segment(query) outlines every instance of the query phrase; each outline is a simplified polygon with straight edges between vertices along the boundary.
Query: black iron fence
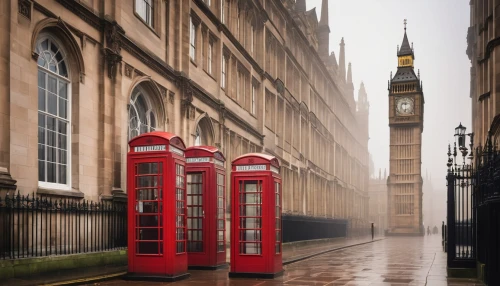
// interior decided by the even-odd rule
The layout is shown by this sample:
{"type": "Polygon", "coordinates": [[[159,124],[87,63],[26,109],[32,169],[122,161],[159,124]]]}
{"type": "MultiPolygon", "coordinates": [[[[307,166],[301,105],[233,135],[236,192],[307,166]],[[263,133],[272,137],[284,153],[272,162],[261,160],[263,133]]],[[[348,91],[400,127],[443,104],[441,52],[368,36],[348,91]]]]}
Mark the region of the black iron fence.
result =
{"type": "Polygon", "coordinates": [[[447,263],[449,268],[475,268],[477,262],[484,264],[484,278],[487,285],[500,285],[500,152],[491,136],[489,136],[484,147],[480,146],[474,149],[471,139],[471,150],[476,151],[468,154],[468,149],[459,140],[458,154],[456,146],[448,151],[448,168],[447,183],[448,189],[447,224],[444,228],[445,232],[443,243],[446,247],[448,259],[447,263]],[[457,164],[457,155],[463,157],[462,163],[457,164]],[[467,154],[470,164],[465,164],[467,154]]]}
{"type": "Polygon", "coordinates": [[[7,194],[4,198],[0,197],[0,259],[11,259],[92,252],[118,249],[127,247],[127,211],[125,202],[94,202],[86,200],[68,199],[57,199],[32,195],[23,196],[19,194],[13,195],[7,194]]]}
{"type": "Polygon", "coordinates": [[[476,152],[478,156],[476,161],[478,166],[474,182],[476,192],[477,212],[477,239],[478,261],[484,265],[484,274],[485,282],[489,285],[500,285],[500,152],[490,136],[484,148],[478,148],[476,152]]]}
{"type": "Polygon", "coordinates": [[[342,237],[346,237],[347,233],[348,221],[344,219],[323,218],[294,215],[284,215],[282,216],[283,232],[283,242],[290,242],[306,240],[331,238],[342,237]]]}

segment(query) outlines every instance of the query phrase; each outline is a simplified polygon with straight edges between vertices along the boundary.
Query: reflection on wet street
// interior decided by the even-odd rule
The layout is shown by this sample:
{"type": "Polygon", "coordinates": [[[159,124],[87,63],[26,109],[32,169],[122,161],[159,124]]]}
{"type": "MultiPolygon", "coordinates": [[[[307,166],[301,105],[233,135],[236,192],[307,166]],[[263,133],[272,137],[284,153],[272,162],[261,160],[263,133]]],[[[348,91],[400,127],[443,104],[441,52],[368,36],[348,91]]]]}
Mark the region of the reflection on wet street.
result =
{"type": "Polygon", "coordinates": [[[272,280],[232,279],[227,278],[228,270],[208,271],[189,271],[193,275],[189,279],[173,283],[135,282],[127,282],[119,279],[100,283],[99,285],[231,285],[365,285],[427,285],[431,286],[450,285],[483,285],[474,280],[447,278],[446,271],[446,254],[442,251],[440,234],[422,237],[392,237],[379,241],[332,252],[285,266],[285,276],[272,280]]]}

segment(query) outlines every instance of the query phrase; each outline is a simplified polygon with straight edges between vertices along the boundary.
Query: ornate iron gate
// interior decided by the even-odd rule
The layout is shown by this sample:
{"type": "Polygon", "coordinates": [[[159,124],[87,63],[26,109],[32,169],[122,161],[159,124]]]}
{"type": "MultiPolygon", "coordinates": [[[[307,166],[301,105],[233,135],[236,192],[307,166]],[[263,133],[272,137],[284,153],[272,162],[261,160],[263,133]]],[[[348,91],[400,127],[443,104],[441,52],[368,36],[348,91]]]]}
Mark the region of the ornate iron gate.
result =
{"type": "MultiPolygon", "coordinates": [[[[448,163],[447,186],[447,237],[447,263],[449,268],[475,268],[476,261],[475,236],[476,227],[475,220],[475,199],[473,181],[474,171],[473,164],[465,164],[465,160],[467,149],[461,149],[464,159],[462,164],[457,164],[457,148],[455,144],[453,154],[450,147],[448,153],[449,158],[448,163]]],[[[471,152],[470,159],[474,155],[471,152]]]]}

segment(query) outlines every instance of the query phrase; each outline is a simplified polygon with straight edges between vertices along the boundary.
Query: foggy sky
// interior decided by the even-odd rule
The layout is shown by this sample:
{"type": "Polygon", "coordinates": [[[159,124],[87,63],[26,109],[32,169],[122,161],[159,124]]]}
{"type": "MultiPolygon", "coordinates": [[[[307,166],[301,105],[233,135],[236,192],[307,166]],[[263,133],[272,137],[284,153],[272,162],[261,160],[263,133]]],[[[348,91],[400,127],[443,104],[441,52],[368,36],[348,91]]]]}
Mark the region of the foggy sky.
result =
{"type": "MultiPolygon", "coordinates": [[[[407,19],[407,33],[410,43],[414,42],[415,60],[414,64],[416,73],[420,69],[425,101],[424,125],[422,153],[422,176],[425,180],[427,170],[435,188],[445,187],[447,143],[453,143],[454,128],[461,122],[471,132],[470,83],[470,62],[465,52],[467,46],[466,39],[470,9],[467,0],[329,0],[330,50],[334,52],[339,59],[339,43],[343,36],[345,41],[346,63],[351,62],[356,99],[361,81],[364,82],[370,104],[370,133],[369,150],[374,162],[377,177],[379,168],[386,169],[389,174],[389,142],[387,82],[391,71],[395,74],[397,67],[397,45],[401,45],[404,33],[403,19],[407,19]]],[[[321,13],[321,0],[307,0],[307,10],[316,7],[319,20],[321,13]]]]}

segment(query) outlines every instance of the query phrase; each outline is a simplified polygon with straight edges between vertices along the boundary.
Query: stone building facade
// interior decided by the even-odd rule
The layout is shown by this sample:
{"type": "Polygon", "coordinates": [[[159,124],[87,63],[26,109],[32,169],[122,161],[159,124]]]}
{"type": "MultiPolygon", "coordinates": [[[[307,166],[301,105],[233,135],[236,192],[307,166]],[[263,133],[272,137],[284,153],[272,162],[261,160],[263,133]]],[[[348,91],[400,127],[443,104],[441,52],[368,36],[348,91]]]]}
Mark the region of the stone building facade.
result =
{"type": "Polygon", "coordinates": [[[155,129],[171,132],[183,138],[187,145],[214,145],[222,150],[227,160],[227,170],[235,157],[248,152],[264,152],[280,158],[283,181],[283,210],[285,214],[349,219],[352,227],[366,227],[368,217],[368,104],[364,87],[359,100],[355,102],[351,65],[346,65],[344,40],[340,44],[339,62],[329,47],[328,1],[323,1],[322,16],[318,22],[315,9],[306,11],[305,0],[292,1],[250,0],[75,0],[12,0],[0,2],[0,127],[0,186],[4,190],[17,188],[20,192],[101,200],[126,194],[126,157],[129,138],[155,129]]]}
{"type": "Polygon", "coordinates": [[[500,57],[499,38],[500,34],[500,30],[497,26],[500,21],[498,9],[500,4],[498,1],[476,0],[470,1],[470,27],[468,28],[467,39],[468,46],[466,52],[471,62],[470,75],[471,73],[470,93],[472,112],[472,130],[474,133],[474,146],[484,146],[490,129],[496,140],[500,137],[500,73],[498,61],[500,57]]]}

